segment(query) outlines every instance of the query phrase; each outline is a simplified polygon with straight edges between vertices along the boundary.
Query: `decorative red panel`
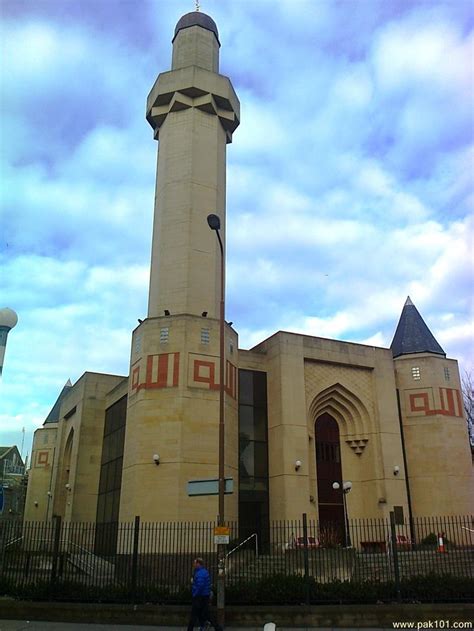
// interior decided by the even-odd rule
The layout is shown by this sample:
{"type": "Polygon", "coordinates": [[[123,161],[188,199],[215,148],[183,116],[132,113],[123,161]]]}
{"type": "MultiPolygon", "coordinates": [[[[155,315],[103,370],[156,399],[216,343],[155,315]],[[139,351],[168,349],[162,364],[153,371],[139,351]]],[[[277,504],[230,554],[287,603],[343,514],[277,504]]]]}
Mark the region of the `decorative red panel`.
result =
{"type": "Polygon", "coordinates": [[[428,391],[420,391],[409,394],[409,407],[411,412],[420,413],[425,416],[431,416],[438,415],[456,417],[463,417],[462,406],[462,399],[459,390],[455,389],[438,387],[439,403],[439,408],[435,403],[431,403],[428,391]]]}
{"type": "Polygon", "coordinates": [[[144,360],[139,360],[132,366],[131,379],[131,390],[132,394],[137,392],[142,389],[158,389],[162,388],[175,387],[179,385],[179,361],[180,353],[166,353],[162,354],[150,354],[146,358],[145,382],[141,381],[141,365],[144,360]]]}

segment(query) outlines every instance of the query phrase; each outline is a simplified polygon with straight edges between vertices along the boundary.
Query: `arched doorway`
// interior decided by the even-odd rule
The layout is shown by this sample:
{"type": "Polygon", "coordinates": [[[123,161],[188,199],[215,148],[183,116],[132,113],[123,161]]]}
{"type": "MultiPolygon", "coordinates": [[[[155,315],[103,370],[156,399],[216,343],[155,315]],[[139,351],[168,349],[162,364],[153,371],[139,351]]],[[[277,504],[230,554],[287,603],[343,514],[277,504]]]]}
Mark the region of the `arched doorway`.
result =
{"type": "Polygon", "coordinates": [[[327,543],[342,543],[344,539],[344,515],[343,498],[341,490],[334,490],[332,486],[334,482],[342,483],[342,466],[341,462],[339,428],[335,419],[325,412],[315,421],[315,440],[319,519],[320,529],[320,539],[328,538],[327,543]]]}

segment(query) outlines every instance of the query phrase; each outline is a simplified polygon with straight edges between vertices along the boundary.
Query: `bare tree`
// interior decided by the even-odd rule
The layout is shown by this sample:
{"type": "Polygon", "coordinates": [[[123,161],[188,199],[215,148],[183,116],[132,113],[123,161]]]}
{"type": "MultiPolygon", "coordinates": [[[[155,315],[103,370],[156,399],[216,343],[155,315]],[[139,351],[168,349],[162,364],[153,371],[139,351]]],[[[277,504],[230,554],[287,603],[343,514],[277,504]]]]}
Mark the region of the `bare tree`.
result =
{"type": "Polygon", "coordinates": [[[470,443],[474,448],[474,380],[473,373],[464,369],[461,381],[463,396],[463,401],[467,422],[470,443]]]}

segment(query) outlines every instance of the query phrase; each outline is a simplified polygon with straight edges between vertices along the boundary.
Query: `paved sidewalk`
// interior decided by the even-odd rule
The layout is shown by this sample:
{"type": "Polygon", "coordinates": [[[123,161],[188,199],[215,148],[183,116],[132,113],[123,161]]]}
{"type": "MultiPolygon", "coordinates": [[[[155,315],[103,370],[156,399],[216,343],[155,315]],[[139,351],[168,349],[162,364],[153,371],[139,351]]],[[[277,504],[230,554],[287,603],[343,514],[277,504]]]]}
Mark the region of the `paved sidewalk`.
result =
{"type": "MultiPolygon", "coordinates": [[[[186,628],[186,624],[181,627],[138,625],[124,625],[71,623],[39,621],[0,620],[0,631],[184,631],[186,628]]],[[[353,629],[340,629],[308,627],[291,628],[285,627],[277,627],[277,631],[319,631],[356,631],[353,629]]],[[[263,631],[263,626],[258,627],[226,627],[224,631],[263,631]]],[[[378,629],[364,629],[364,631],[384,631],[384,629],[376,628],[378,629]]]]}

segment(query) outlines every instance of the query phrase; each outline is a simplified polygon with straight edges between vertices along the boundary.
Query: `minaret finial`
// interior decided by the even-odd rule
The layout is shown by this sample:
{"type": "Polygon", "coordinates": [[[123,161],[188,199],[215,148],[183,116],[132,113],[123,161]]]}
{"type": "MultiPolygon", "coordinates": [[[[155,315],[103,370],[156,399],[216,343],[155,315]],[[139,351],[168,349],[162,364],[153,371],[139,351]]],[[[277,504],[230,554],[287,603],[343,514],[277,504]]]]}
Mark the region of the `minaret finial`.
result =
{"type": "Polygon", "coordinates": [[[199,0],[195,0],[195,9],[198,13],[200,10],[200,4],[199,0]]]}

